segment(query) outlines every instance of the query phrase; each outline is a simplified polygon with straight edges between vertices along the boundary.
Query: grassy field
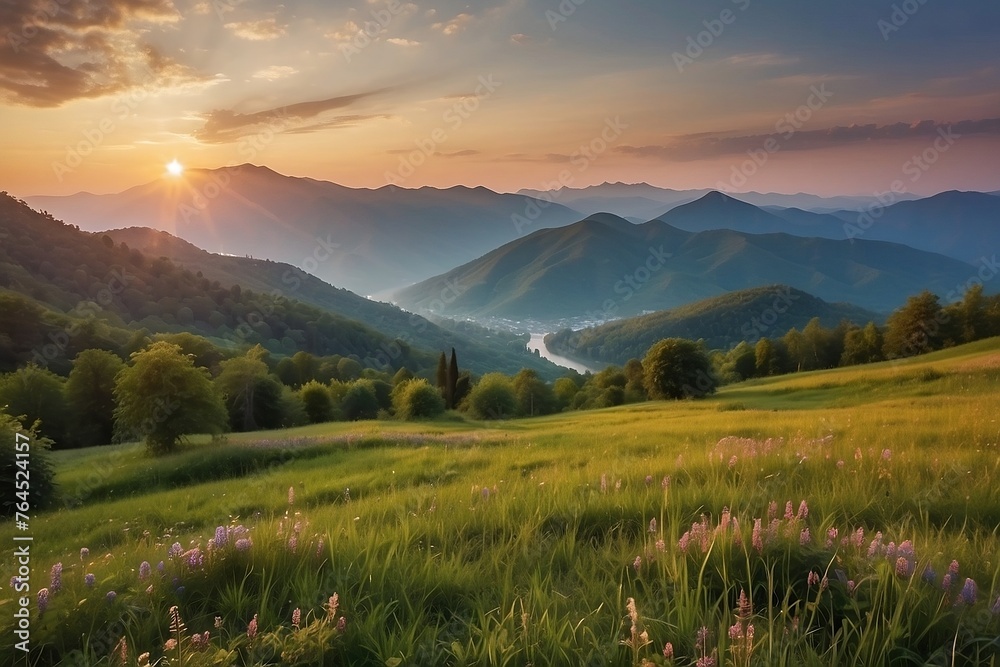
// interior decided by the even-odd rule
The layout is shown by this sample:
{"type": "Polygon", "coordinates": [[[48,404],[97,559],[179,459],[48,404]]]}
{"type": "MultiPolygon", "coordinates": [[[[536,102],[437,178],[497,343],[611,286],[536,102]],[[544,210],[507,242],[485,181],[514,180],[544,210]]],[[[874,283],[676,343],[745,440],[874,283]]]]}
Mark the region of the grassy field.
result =
{"type": "MultiPolygon", "coordinates": [[[[919,665],[1000,664],[1000,451],[1000,340],[993,339],[912,360],[748,382],[698,402],[652,403],[497,424],[472,423],[456,416],[425,424],[378,422],[321,425],[292,431],[233,435],[223,442],[196,439],[179,454],[153,460],[136,444],[54,454],[64,508],[33,516],[31,654],[13,650],[13,600],[5,576],[0,602],[2,664],[136,664],[142,652],[161,664],[490,665],[919,665]],[[47,608],[40,614],[33,592],[48,584],[47,608]]],[[[6,573],[16,571],[10,547],[0,559],[6,573]]],[[[13,526],[6,522],[0,537],[12,546],[13,526]]]]}

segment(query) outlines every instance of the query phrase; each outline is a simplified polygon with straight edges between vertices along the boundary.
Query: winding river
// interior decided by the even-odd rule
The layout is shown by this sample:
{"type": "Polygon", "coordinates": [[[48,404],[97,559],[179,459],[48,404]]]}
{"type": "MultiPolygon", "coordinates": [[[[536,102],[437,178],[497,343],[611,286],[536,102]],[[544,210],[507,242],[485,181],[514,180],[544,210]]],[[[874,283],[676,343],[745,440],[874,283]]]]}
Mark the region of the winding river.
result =
{"type": "Polygon", "coordinates": [[[594,372],[598,372],[579,362],[553,353],[549,351],[544,342],[544,337],[548,334],[540,333],[532,333],[527,347],[531,352],[538,350],[540,355],[558,365],[578,371],[579,373],[594,372]]]}

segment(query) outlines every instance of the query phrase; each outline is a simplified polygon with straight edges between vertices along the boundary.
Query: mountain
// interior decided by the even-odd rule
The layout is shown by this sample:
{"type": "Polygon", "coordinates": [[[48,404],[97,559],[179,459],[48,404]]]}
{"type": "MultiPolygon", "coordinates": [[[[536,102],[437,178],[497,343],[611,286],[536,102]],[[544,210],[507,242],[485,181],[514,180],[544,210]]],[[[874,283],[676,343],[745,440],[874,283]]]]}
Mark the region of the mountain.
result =
{"type": "Polygon", "coordinates": [[[81,193],[64,197],[27,197],[28,204],[74,223],[89,232],[137,226],[164,230],[211,252],[266,258],[299,266],[328,282],[369,296],[441,273],[533,230],[573,223],[581,216],[566,207],[512,194],[499,194],[482,187],[469,187],[403,189],[391,185],[376,189],[353,189],[329,182],[281,175],[267,168],[247,164],[216,170],[189,170],[177,178],[166,177],[116,194],[100,195],[81,193]]]}
{"type": "Polygon", "coordinates": [[[335,287],[314,276],[288,264],[266,260],[212,254],[167,233],[145,228],[133,228],[109,231],[105,234],[118,243],[124,243],[153,257],[167,257],[176,264],[228,288],[236,285],[259,292],[296,300],[323,310],[360,322],[392,340],[403,341],[414,348],[436,352],[456,348],[459,352],[462,365],[477,374],[499,371],[513,374],[522,368],[530,368],[547,378],[560,377],[565,371],[546,360],[529,353],[526,348],[526,338],[512,334],[465,326],[451,329],[389,304],[364,298],[348,290],[335,287]]]}
{"type": "Polygon", "coordinates": [[[221,348],[235,349],[260,343],[277,356],[288,356],[300,350],[323,356],[353,357],[366,366],[387,371],[405,366],[414,371],[432,372],[440,351],[456,346],[463,366],[479,373],[500,369],[512,373],[523,367],[535,368],[545,378],[559,377],[564,370],[527,352],[524,341],[512,335],[453,332],[387,304],[376,303],[330,286],[296,268],[270,261],[212,255],[165,233],[135,229],[107,234],[87,233],[34,210],[4,193],[0,200],[0,372],[17,368],[32,360],[65,374],[71,360],[82,349],[99,348],[126,353],[142,329],[152,333],[191,332],[205,337],[221,348]]]}
{"type": "Polygon", "coordinates": [[[978,265],[983,258],[992,259],[1000,246],[1000,198],[986,193],[949,191],[920,200],[898,202],[882,209],[876,208],[869,213],[853,211],[843,226],[845,237],[903,242],[915,248],[937,252],[978,265]]]}
{"type": "MultiPolygon", "coordinates": [[[[604,183],[582,188],[566,188],[550,191],[523,189],[518,192],[527,196],[550,199],[574,209],[585,215],[597,212],[610,212],[623,217],[639,217],[647,221],[676,206],[698,199],[712,191],[707,189],[679,190],[661,188],[644,183],[629,184],[621,183],[604,183]],[[656,207],[657,203],[667,206],[656,207]]],[[[876,201],[875,196],[843,196],[826,198],[804,193],[791,194],[746,192],[732,194],[735,198],[757,206],[791,207],[820,212],[829,212],[842,209],[856,209],[876,201]]],[[[903,194],[902,199],[916,199],[916,195],[903,194]]]]}
{"type": "MultiPolygon", "coordinates": [[[[638,226],[606,213],[563,228],[537,231],[444,274],[397,292],[398,302],[411,309],[422,309],[453,316],[528,318],[549,322],[564,318],[584,318],[595,322],[675,307],[731,291],[771,284],[785,284],[831,302],[846,301],[880,313],[899,307],[907,297],[927,288],[943,295],[966,283],[975,269],[958,260],[896,244],[864,240],[850,241],[799,237],[786,234],[755,234],[725,229],[696,232],[683,231],[658,219],[638,226]],[[437,297],[446,286],[454,286],[459,294],[445,301],[437,297]]],[[[728,208],[731,204],[718,197],[714,201],[728,208]]]]}
{"type": "Polygon", "coordinates": [[[876,313],[848,304],[832,304],[799,290],[781,284],[732,292],[678,308],[612,322],[579,331],[564,330],[546,337],[545,344],[555,353],[582,360],[622,365],[632,358],[641,358],[656,341],[670,337],[679,337],[693,340],[704,339],[709,349],[727,349],[742,341],[753,343],[760,338],[780,336],[793,327],[801,329],[815,316],[824,326],[833,327],[844,319],[860,325],[882,319],[876,313]]]}
{"type": "Polygon", "coordinates": [[[671,209],[657,218],[676,228],[692,232],[698,232],[719,229],[729,229],[750,233],[789,233],[801,236],[816,236],[826,238],[843,238],[842,223],[835,217],[794,209],[783,209],[774,213],[713,190],[697,200],[671,209]]]}

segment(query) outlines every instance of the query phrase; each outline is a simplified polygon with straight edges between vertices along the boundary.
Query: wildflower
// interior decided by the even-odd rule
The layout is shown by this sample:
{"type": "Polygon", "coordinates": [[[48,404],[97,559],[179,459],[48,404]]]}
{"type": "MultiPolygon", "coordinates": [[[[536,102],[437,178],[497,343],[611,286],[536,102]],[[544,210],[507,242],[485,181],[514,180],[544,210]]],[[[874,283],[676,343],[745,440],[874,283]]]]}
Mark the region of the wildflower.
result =
{"type": "Polygon", "coordinates": [[[256,637],[258,629],[258,616],[256,613],[248,625],[247,632],[248,638],[252,640],[256,637]]]}
{"type": "Polygon", "coordinates": [[[899,556],[896,561],[895,570],[897,576],[904,578],[908,578],[912,573],[912,566],[909,560],[902,556],[899,556]]]}
{"type": "Polygon", "coordinates": [[[12,576],[9,582],[10,589],[17,589],[21,582],[20,577],[16,576],[12,576]]]}
{"type": "Polygon", "coordinates": [[[37,603],[39,614],[43,614],[47,609],[49,601],[49,588],[43,588],[38,591],[37,596],[37,603]]]}
{"type": "Polygon", "coordinates": [[[861,461],[863,457],[862,452],[860,448],[856,448],[855,452],[854,457],[856,461],[861,461]]]}
{"type": "Polygon", "coordinates": [[[960,594],[960,600],[970,607],[976,603],[978,595],[978,587],[975,581],[970,578],[966,578],[960,594]]]}
{"type": "Polygon", "coordinates": [[[144,561],[140,564],[139,571],[139,576],[140,580],[144,580],[148,579],[151,573],[151,567],[148,561],[144,561]]]}
{"type": "Polygon", "coordinates": [[[949,566],[948,572],[953,575],[957,575],[959,570],[959,564],[957,560],[953,560],[949,566]]]}
{"type": "Polygon", "coordinates": [[[674,648],[671,642],[665,643],[662,654],[663,653],[664,659],[671,660],[674,658],[674,648]]]}
{"type": "Polygon", "coordinates": [[[777,502],[772,500],[769,504],[768,508],[767,517],[768,521],[774,520],[777,516],[777,502]]]}
{"type": "Polygon", "coordinates": [[[700,650],[705,650],[707,642],[708,636],[708,629],[706,626],[702,626],[697,630],[696,641],[696,648],[700,650]]]}
{"type": "Polygon", "coordinates": [[[742,588],[738,600],[737,612],[739,618],[744,619],[749,618],[752,614],[752,606],[749,598],[742,588]]]}
{"type": "Polygon", "coordinates": [[[174,650],[177,646],[177,640],[173,638],[166,640],[164,647],[164,651],[170,651],[174,650]]]}
{"type": "Polygon", "coordinates": [[[639,574],[642,564],[642,557],[637,555],[633,563],[633,567],[636,573],[639,574]]]}
{"type": "Polygon", "coordinates": [[[223,621],[222,617],[218,616],[216,616],[214,620],[214,627],[217,629],[221,630],[223,626],[223,621]]]}
{"type": "Polygon", "coordinates": [[[645,485],[648,487],[652,485],[653,479],[652,475],[647,475],[645,478],[645,485]]]}
{"type": "Polygon", "coordinates": [[[892,451],[888,448],[884,448],[881,454],[882,461],[889,462],[892,456],[892,451]]]}
{"type": "Polygon", "coordinates": [[[194,650],[198,651],[202,651],[208,648],[210,637],[210,633],[206,630],[204,634],[194,633],[191,637],[191,645],[194,650]]]}
{"type": "Polygon", "coordinates": [[[922,579],[925,583],[933,585],[936,580],[936,573],[932,566],[928,563],[925,568],[922,574],[922,579]]]}
{"type": "Polygon", "coordinates": [[[481,491],[481,493],[483,500],[489,500],[490,496],[490,490],[489,488],[484,486],[481,491]]]}
{"type": "Polygon", "coordinates": [[[838,460],[836,464],[836,466],[838,469],[842,469],[843,468],[845,464],[843,460],[838,460]]]}
{"type": "Polygon", "coordinates": [[[117,594],[114,590],[110,590],[105,596],[108,603],[114,603],[116,599],[117,595],[117,594]]]}
{"type": "Polygon", "coordinates": [[[730,639],[734,641],[739,640],[743,638],[743,628],[741,623],[739,621],[729,628],[728,633],[730,639]]]}
{"type": "Polygon", "coordinates": [[[87,558],[89,557],[89,548],[83,546],[80,550],[80,560],[83,561],[87,558]]]}
{"type": "Polygon", "coordinates": [[[175,558],[182,555],[184,552],[182,545],[178,542],[175,542],[168,551],[168,556],[171,558],[175,558]]]}
{"type": "Polygon", "coordinates": [[[662,538],[657,540],[655,544],[655,548],[660,552],[664,552],[665,550],[665,542],[662,538]]]}
{"type": "Polygon", "coordinates": [[[877,532],[875,537],[870,544],[867,554],[867,557],[870,559],[881,552],[882,548],[882,532],[877,532]]]}
{"type": "Polygon", "coordinates": [[[58,592],[61,588],[61,576],[63,567],[61,562],[58,562],[53,565],[50,571],[50,584],[49,588],[52,594],[58,592]]]}
{"type": "Polygon", "coordinates": [[[296,534],[292,534],[289,539],[287,545],[289,551],[295,552],[297,548],[298,539],[296,534]]]}
{"type": "Polygon", "coordinates": [[[152,595],[154,591],[153,585],[151,584],[147,587],[146,592],[147,595],[152,595]]]}
{"type": "Polygon", "coordinates": [[[797,517],[798,519],[803,520],[807,518],[809,511],[808,506],[806,500],[803,499],[800,503],[798,510],[797,517]]]}
{"type": "Polygon", "coordinates": [[[296,608],[292,614],[292,627],[297,630],[298,630],[300,626],[301,616],[301,608],[296,608]]]}
{"type": "Polygon", "coordinates": [[[316,557],[318,558],[322,555],[323,551],[324,543],[324,538],[320,537],[317,544],[316,551],[316,557]]]}
{"type": "Polygon", "coordinates": [[[896,546],[894,541],[890,541],[886,548],[885,552],[885,556],[887,560],[891,560],[896,554],[896,546]]]}
{"type": "Polygon", "coordinates": [[[126,638],[123,636],[119,641],[114,650],[114,656],[119,663],[124,666],[128,664],[128,646],[126,638]]]}
{"type": "Polygon", "coordinates": [[[761,519],[755,519],[752,534],[752,545],[755,550],[762,553],[763,547],[762,530],[761,523],[761,519]]]}
{"type": "Polygon", "coordinates": [[[333,619],[336,615],[339,605],[339,596],[336,592],[328,599],[327,609],[327,613],[328,619],[333,619]]]}
{"type": "Polygon", "coordinates": [[[805,546],[809,545],[811,541],[811,537],[810,532],[808,527],[801,529],[799,541],[801,546],[805,546]]]}
{"type": "Polygon", "coordinates": [[[228,539],[229,532],[225,526],[218,526],[215,532],[215,536],[213,540],[214,546],[217,548],[222,548],[226,546],[228,539]]]}
{"type": "Polygon", "coordinates": [[[864,528],[858,528],[851,537],[851,541],[852,545],[856,548],[860,548],[864,541],[864,528]]]}
{"type": "Polygon", "coordinates": [[[650,533],[656,533],[657,527],[657,522],[656,518],[652,518],[650,521],[649,525],[649,529],[648,529],[650,533]]]}
{"type": "Polygon", "coordinates": [[[731,512],[728,507],[724,507],[721,514],[719,525],[720,528],[724,529],[728,529],[732,521],[731,512]]]}
{"type": "Polygon", "coordinates": [[[290,486],[288,490],[288,502],[289,506],[294,504],[295,496],[294,486],[290,486]]]}
{"type": "Polygon", "coordinates": [[[85,584],[88,588],[92,588],[95,584],[96,579],[95,575],[91,573],[87,573],[84,578],[85,584]]]}
{"type": "Polygon", "coordinates": [[[856,582],[853,580],[848,580],[847,585],[848,594],[852,596],[853,596],[854,593],[856,589],[856,582]]]}
{"type": "Polygon", "coordinates": [[[728,465],[729,469],[733,469],[737,464],[738,462],[738,458],[734,453],[729,460],[728,465]]]}
{"type": "Polygon", "coordinates": [[[137,664],[141,667],[149,667],[148,665],[150,656],[150,652],[144,652],[138,656],[137,660],[137,664]]]}
{"type": "Polygon", "coordinates": [[[827,532],[827,539],[825,545],[826,548],[831,548],[836,541],[838,537],[838,529],[832,526],[827,532]]]}
{"type": "Polygon", "coordinates": [[[250,538],[241,538],[236,541],[235,546],[236,550],[242,553],[247,551],[251,548],[252,542],[250,538]]]}
{"type": "Polygon", "coordinates": [[[690,531],[686,531],[679,540],[678,545],[681,551],[686,554],[689,548],[691,537],[690,531]]]}
{"type": "Polygon", "coordinates": [[[346,617],[341,616],[338,620],[336,627],[338,633],[343,633],[346,629],[346,617]]]}
{"type": "Polygon", "coordinates": [[[157,566],[157,568],[158,572],[162,575],[165,571],[165,565],[164,561],[160,560],[157,566]]]}
{"type": "Polygon", "coordinates": [[[794,510],[793,509],[793,505],[791,501],[787,501],[785,508],[784,519],[789,521],[795,518],[794,510]]]}
{"type": "Polygon", "coordinates": [[[188,564],[191,569],[200,569],[204,564],[204,553],[197,547],[191,549],[183,555],[188,564]]]}
{"type": "Polygon", "coordinates": [[[942,585],[941,583],[942,590],[947,591],[951,589],[953,582],[953,577],[950,572],[945,574],[942,580],[942,585]]]}
{"type": "Polygon", "coordinates": [[[668,490],[671,484],[671,480],[670,476],[664,476],[661,482],[661,485],[664,490],[668,490]]]}
{"type": "Polygon", "coordinates": [[[810,571],[807,578],[807,582],[810,587],[814,586],[820,583],[820,578],[818,574],[814,571],[810,571]]]}

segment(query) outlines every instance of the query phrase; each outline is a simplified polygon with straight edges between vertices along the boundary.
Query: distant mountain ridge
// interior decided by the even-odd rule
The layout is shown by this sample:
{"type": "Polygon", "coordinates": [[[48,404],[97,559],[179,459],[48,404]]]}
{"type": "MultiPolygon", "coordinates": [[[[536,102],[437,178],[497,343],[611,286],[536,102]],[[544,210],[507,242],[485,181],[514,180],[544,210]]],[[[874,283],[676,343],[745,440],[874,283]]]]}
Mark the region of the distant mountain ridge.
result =
{"type": "Polygon", "coordinates": [[[780,336],[793,327],[801,329],[814,317],[818,317],[822,325],[833,328],[843,319],[862,326],[869,321],[881,322],[879,314],[849,304],[828,303],[805,292],[782,285],[772,285],[728,293],[681,307],[617,321],[578,331],[564,330],[546,337],[546,345],[556,353],[582,361],[622,365],[632,358],[641,358],[654,343],[663,338],[678,337],[693,340],[703,339],[709,349],[728,349],[743,341],[753,344],[762,337],[780,336]]]}
{"type": "Polygon", "coordinates": [[[392,185],[376,189],[350,188],[325,181],[285,176],[265,167],[247,165],[211,170],[191,169],[178,178],[165,178],[110,195],[80,193],[65,197],[26,197],[28,203],[91,232],[130,227],[148,227],[168,232],[212,252],[267,258],[299,266],[330,283],[366,295],[374,295],[435,275],[476,257],[525,233],[516,216],[528,222],[531,230],[559,226],[577,221],[580,214],[558,204],[536,202],[521,195],[496,193],[483,187],[469,187],[403,189],[392,185]]]}
{"type": "MultiPolygon", "coordinates": [[[[477,317],[494,316],[548,320],[586,316],[592,320],[604,320],[672,308],[732,291],[772,284],[785,284],[832,302],[846,301],[877,312],[887,312],[900,306],[907,297],[925,288],[944,294],[965,283],[974,271],[972,266],[954,259],[901,245],[864,239],[851,241],[802,237],[781,233],[754,234],[728,229],[685,231],[658,219],[638,226],[606,213],[563,228],[537,231],[442,275],[396,293],[400,303],[411,309],[433,309],[433,296],[447,284],[461,285],[461,295],[438,308],[444,315],[477,317]]],[[[742,218],[748,224],[771,221],[772,215],[722,195],[712,195],[692,205],[699,219],[725,218],[733,210],[754,209],[756,218],[742,218]]]]}

